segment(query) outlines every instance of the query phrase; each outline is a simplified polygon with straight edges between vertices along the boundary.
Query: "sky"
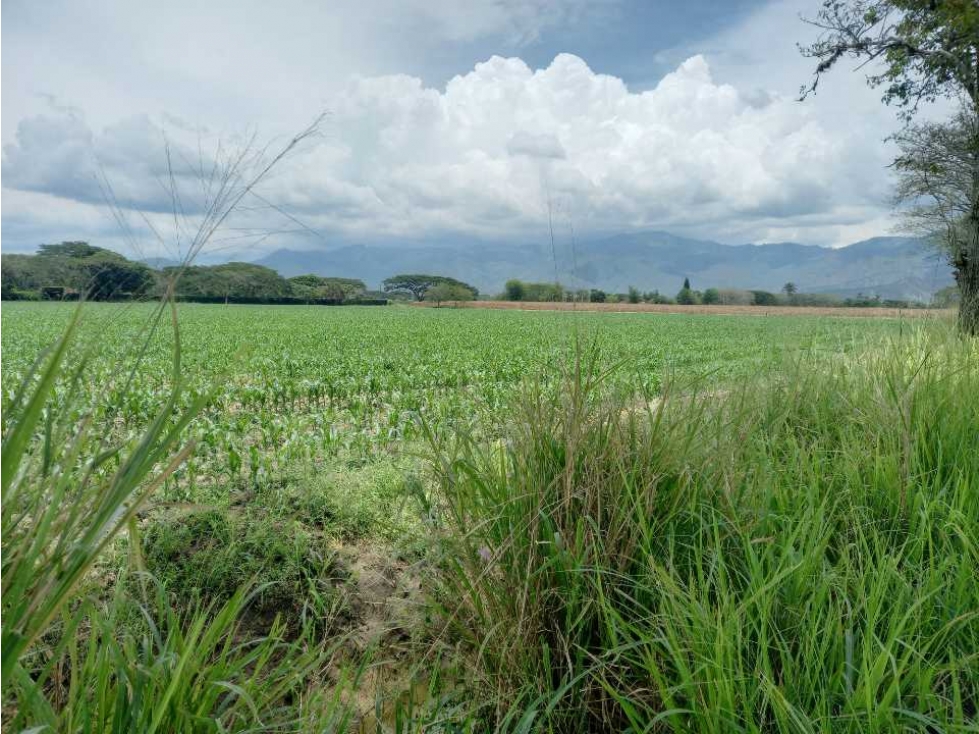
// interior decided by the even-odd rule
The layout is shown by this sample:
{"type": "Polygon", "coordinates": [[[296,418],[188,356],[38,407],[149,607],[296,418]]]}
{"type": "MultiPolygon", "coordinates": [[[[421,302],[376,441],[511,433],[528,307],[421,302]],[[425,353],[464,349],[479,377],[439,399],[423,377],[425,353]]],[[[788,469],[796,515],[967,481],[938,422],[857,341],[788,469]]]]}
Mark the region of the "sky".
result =
{"type": "Polygon", "coordinates": [[[321,114],[318,128],[257,184],[207,244],[210,258],[256,259],[276,248],[312,249],[364,243],[451,243],[455,248],[542,242],[548,235],[548,216],[569,222],[582,237],[652,228],[729,243],[793,241],[834,247],[896,231],[890,204],[892,150],[884,138],[897,128],[896,117],[853,66],[841,65],[806,102],[796,99],[813,68],[796,47],[813,39],[813,29],[799,18],[816,12],[818,0],[495,0],[171,1],[165,4],[110,0],[3,0],[2,11],[2,251],[32,251],[39,243],[78,239],[145,257],[181,257],[206,211],[209,174],[243,155],[238,172],[243,183],[321,114]]]}

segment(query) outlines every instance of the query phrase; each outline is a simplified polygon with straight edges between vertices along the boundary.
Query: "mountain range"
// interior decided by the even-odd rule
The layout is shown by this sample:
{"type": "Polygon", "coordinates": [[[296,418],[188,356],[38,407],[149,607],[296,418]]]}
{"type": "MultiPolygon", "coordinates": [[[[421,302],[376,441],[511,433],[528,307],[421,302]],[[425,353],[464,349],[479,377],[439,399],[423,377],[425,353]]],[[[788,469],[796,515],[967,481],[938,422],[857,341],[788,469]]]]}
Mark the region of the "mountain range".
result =
{"type": "Polygon", "coordinates": [[[378,287],[382,280],[397,273],[430,273],[450,276],[477,286],[484,293],[499,293],[509,278],[531,281],[559,281],[571,288],[599,288],[611,292],[624,292],[630,286],[674,294],[688,277],[696,290],[710,287],[779,290],[790,280],[803,292],[830,293],[845,296],[861,293],[889,298],[928,300],[934,292],[953,283],[949,264],[924,240],[908,237],[876,237],[836,249],[795,243],[732,245],[683,237],[660,231],[642,231],[580,242],[573,245],[476,245],[346,245],[324,250],[279,249],[256,261],[289,277],[305,273],[362,279],[371,287],[378,287]]]}

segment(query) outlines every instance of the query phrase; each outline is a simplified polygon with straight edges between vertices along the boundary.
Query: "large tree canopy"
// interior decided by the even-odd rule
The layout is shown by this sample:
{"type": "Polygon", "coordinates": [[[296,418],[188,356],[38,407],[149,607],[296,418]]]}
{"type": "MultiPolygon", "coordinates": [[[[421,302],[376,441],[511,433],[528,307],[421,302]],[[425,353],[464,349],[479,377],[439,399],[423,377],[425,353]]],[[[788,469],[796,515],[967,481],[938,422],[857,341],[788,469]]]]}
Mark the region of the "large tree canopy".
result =
{"type": "Polygon", "coordinates": [[[348,300],[360,296],[366,292],[367,288],[364,282],[358,279],[334,277],[325,277],[311,274],[289,277],[289,282],[294,295],[299,298],[309,299],[348,300]]]}
{"type": "Polygon", "coordinates": [[[898,199],[911,205],[912,216],[945,248],[961,293],[959,323],[963,333],[979,334],[979,134],[979,0],[824,0],[821,10],[809,22],[822,30],[818,40],[801,51],[817,61],[813,81],[803,89],[803,97],[816,91],[822,75],[844,58],[856,58],[870,64],[869,84],[883,88],[884,102],[896,105],[908,126],[897,138],[902,152],[895,164],[900,178],[898,199]],[[958,117],[944,124],[912,122],[921,102],[942,98],[958,99],[960,106],[958,117]]]}
{"type": "Polygon", "coordinates": [[[179,298],[208,300],[225,299],[229,300],[238,299],[269,300],[292,297],[292,292],[289,282],[276,271],[266,267],[248,263],[233,262],[224,264],[211,266],[193,266],[163,269],[166,276],[178,276],[176,283],[176,293],[179,298]]]}
{"type": "Polygon", "coordinates": [[[884,88],[884,102],[898,104],[906,116],[914,114],[921,102],[964,94],[979,107],[979,4],[974,0],[824,0],[821,10],[809,22],[823,31],[818,41],[802,48],[804,54],[818,61],[811,84],[803,88],[803,96],[815,91],[823,74],[847,57],[869,62],[880,61],[882,66],[873,68],[868,80],[872,86],[884,88]]]}
{"type": "Polygon", "coordinates": [[[144,264],[132,261],[117,253],[82,242],[65,242],[58,244],[41,244],[37,255],[2,255],[2,287],[4,297],[16,297],[16,293],[33,293],[50,292],[65,293],[76,292],[96,300],[102,300],[143,295],[151,289],[155,282],[153,271],[144,264]]]}
{"type": "Polygon", "coordinates": [[[471,292],[474,299],[478,294],[478,289],[468,284],[446,276],[423,274],[403,274],[393,276],[383,281],[382,288],[385,293],[409,293],[418,301],[423,300],[428,289],[439,284],[444,284],[461,287],[471,292]]]}

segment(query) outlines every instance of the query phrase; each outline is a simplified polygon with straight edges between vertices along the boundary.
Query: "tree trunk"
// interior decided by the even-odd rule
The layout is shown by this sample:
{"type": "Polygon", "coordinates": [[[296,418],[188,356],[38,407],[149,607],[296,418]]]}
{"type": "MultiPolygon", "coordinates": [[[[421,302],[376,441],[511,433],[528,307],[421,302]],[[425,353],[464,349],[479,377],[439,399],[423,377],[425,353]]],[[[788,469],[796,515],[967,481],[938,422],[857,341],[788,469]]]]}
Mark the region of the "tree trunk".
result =
{"type": "MultiPolygon", "coordinates": [[[[960,302],[958,322],[961,333],[970,336],[979,335],[979,131],[974,126],[971,140],[972,170],[970,205],[967,217],[967,225],[958,246],[953,252],[952,264],[954,271],[954,276],[960,290],[960,302]]],[[[975,106],[973,121],[979,120],[979,105],[975,106]]]]}
{"type": "Polygon", "coordinates": [[[961,299],[958,320],[960,331],[964,334],[971,336],[979,336],[979,220],[973,219],[969,222],[970,229],[953,258],[954,275],[959,288],[961,299]]]}

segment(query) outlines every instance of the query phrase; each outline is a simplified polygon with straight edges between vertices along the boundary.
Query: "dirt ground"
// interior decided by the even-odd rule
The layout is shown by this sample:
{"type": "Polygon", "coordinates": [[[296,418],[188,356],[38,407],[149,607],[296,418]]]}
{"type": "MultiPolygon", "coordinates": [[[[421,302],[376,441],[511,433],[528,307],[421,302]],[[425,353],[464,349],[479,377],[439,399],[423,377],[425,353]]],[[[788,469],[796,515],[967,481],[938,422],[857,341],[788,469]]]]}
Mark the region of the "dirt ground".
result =
{"type": "MultiPolygon", "coordinates": [[[[474,302],[443,303],[442,307],[476,308],[537,311],[543,310],[592,312],[651,313],[678,314],[686,313],[719,315],[786,316],[817,316],[883,318],[924,318],[951,317],[954,311],[942,309],[907,309],[872,307],[862,308],[786,306],[697,305],[607,303],[527,302],[492,301],[472,301],[474,302]]],[[[430,303],[414,303],[419,307],[435,307],[430,303]]]]}

